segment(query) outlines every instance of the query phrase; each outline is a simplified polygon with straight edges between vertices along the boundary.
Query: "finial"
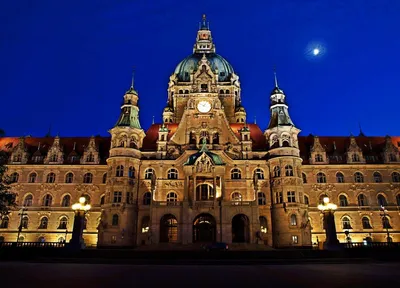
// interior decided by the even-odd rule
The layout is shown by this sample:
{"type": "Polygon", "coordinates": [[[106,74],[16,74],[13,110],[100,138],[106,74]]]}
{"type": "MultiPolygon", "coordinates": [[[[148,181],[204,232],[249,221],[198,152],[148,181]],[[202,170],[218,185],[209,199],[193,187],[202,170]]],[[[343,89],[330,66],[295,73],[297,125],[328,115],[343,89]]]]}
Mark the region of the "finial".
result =
{"type": "Polygon", "coordinates": [[[360,122],[359,123],[359,136],[365,136],[365,135],[362,130],[362,128],[360,122]]]}
{"type": "Polygon", "coordinates": [[[52,126],[50,123],[49,128],[47,134],[46,133],[45,137],[51,137],[51,130],[52,126]]]}
{"type": "Polygon", "coordinates": [[[200,28],[198,29],[203,30],[209,30],[209,24],[210,23],[206,22],[206,16],[204,13],[202,16],[202,20],[200,24],[200,28]]]}
{"type": "Polygon", "coordinates": [[[205,21],[206,19],[206,14],[203,14],[202,16],[202,20],[205,21]]]}
{"type": "Polygon", "coordinates": [[[279,88],[277,79],[276,70],[276,66],[274,66],[274,70],[272,71],[274,71],[274,75],[275,87],[278,88],[279,88]]]}
{"type": "Polygon", "coordinates": [[[76,148],[76,142],[74,142],[73,149],[74,152],[76,148]]]}
{"type": "Polygon", "coordinates": [[[152,124],[155,124],[155,118],[156,117],[152,116],[152,124]]]}
{"type": "Polygon", "coordinates": [[[134,69],[133,67],[132,74],[131,89],[134,89],[134,69]]]}
{"type": "Polygon", "coordinates": [[[254,118],[254,124],[257,124],[256,117],[255,115],[254,118]]]}

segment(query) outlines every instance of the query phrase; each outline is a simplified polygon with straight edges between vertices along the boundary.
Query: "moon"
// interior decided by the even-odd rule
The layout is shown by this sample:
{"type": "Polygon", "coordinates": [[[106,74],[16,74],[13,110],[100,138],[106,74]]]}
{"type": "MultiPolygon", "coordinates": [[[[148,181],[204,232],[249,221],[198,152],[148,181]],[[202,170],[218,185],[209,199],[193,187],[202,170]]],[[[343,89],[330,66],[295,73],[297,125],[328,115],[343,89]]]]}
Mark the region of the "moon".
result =
{"type": "Polygon", "coordinates": [[[320,54],[320,49],[318,48],[314,48],[313,51],[313,55],[316,56],[320,54]]]}
{"type": "Polygon", "coordinates": [[[306,46],[304,52],[304,56],[305,56],[307,60],[312,61],[318,61],[318,62],[325,58],[327,51],[326,42],[320,39],[319,40],[315,39],[316,40],[309,41],[306,46]]]}

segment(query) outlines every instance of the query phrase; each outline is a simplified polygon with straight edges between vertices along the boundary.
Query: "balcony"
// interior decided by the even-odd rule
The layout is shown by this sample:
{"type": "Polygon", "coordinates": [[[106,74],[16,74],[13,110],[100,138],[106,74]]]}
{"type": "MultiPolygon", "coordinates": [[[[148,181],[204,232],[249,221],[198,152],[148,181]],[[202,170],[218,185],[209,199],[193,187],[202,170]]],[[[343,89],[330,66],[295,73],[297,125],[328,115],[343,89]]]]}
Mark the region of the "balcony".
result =
{"type": "Polygon", "coordinates": [[[153,204],[154,207],[166,207],[164,206],[173,207],[178,207],[182,206],[182,202],[180,201],[154,201],[153,204]]]}

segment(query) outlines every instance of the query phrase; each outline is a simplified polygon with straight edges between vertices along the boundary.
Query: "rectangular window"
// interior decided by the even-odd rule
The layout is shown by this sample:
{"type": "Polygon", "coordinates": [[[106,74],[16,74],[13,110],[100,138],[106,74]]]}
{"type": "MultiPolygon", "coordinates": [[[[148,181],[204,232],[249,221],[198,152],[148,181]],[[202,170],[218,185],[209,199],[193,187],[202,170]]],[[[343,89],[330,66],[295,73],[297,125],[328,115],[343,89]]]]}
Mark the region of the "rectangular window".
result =
{"type": "Polygon", "coordinates": [[[126,192],[126,203],[128,204],[132,204],[132,193],[130,192],[126,192]]]}
{"type": "Polygon", "coordinates": [[[287,193],[288,203],[293,203],[297,202],[295,200],[295,191],[288,191],[287,193]]]}
{"type": "Polygon", "coordinates": [[[298,244],[298,236],[296,235],[292,235],[292,243],[294,244],[298,244]]]}
{"type": "Polygon", "coordinates": [[[282,192],[277,192],[276,195],[276,203],[280,204],[278,203],[283,203],[283,196],[282,192]]]}
{"type": "Polygon", "coordinates": [[[116,191],[114,193],[113,203],[121,203],[122,201],[122,192],[116,191]]]}

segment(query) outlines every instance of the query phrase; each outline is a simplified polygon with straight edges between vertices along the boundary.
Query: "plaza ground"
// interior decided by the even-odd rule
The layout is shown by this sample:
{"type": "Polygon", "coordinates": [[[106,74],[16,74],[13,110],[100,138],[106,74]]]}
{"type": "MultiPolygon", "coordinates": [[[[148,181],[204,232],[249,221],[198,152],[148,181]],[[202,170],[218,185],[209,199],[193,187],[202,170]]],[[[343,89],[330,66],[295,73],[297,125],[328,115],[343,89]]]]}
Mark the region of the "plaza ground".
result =
{"type": "Polygon", "coordinates": [[[400,285],[400,279],[398,275],[400,263],[376,263],[336,264],[266,265],[230,265],[226,266],[209,264],[209,265],[122,265],[98,264],[37,263],[29,262],[0,262],[0,276],[4,284],[12,284],[16,287],[162,287],[264,287],[275,285],[282,287],[383,287],[387,285],[400,285]]]}

